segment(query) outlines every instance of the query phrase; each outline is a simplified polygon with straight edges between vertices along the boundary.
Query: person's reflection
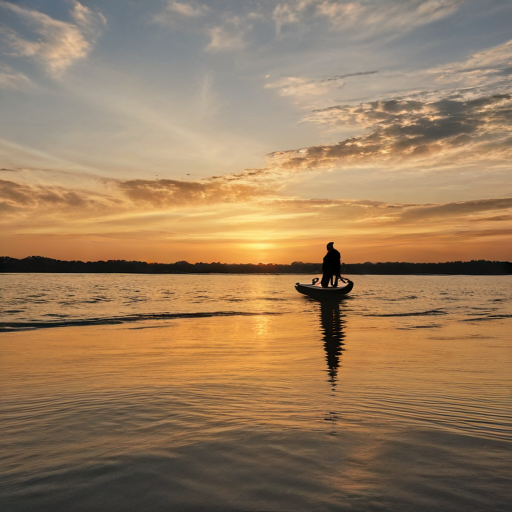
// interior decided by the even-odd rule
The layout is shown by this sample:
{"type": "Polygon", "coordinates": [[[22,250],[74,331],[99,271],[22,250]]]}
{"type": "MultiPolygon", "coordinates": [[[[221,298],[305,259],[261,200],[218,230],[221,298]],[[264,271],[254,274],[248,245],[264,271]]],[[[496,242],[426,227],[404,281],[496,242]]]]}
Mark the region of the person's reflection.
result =
{"type": "Polygon", "coordinates": [[[341,318],[339,302],[331,302],[323,301],[320,303],[321,321],[321,329],[323,334],[324,348],[326,353],[326,357],[329,379],[334,389],[336,385],[338,370],[340,363],[340,359],[343,348],[345,335],[343,332],[343,324],[346,322],[341,318]]]}

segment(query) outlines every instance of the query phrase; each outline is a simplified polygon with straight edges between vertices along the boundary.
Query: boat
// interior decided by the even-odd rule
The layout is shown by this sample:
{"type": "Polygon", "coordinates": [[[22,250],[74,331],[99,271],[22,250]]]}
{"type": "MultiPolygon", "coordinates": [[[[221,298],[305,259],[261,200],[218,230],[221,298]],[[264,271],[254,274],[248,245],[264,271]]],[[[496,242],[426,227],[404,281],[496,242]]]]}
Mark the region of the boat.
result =
{"type": "Polygon", "coordinates": [[[311,284],[296,283],[295,287],[298,292],[318,300],[338,300],[349,293],[353,289],[354,283],[350,280],[346,279],[346,283],[341,286],[333,287],[323,287],[317,284],[319,278],[315,278],[311,284]]]}

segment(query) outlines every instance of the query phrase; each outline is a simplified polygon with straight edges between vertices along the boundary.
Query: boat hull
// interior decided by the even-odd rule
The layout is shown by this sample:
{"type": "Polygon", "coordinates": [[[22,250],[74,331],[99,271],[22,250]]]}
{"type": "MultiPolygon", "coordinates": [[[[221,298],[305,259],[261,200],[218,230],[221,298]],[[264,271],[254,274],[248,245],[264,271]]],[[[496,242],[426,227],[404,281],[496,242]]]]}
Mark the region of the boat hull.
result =
{"type": "Polygon", "coordinates": [[[298,292],[318,300],[338,300],[349,293],[352,289],[354,284],[351,280],[347,280],[348,282],[343,286],[324,288],[315,284],[306,284],[296,283],[295,287],[298,292]]]}

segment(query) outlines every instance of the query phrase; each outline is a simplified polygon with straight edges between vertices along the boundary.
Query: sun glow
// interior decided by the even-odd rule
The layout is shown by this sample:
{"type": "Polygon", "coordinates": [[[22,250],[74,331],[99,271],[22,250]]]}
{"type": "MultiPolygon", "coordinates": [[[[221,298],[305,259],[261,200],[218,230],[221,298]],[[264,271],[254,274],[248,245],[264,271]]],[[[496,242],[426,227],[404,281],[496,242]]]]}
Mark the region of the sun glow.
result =
{"type": "Polygon", "coordinates": [[[275,243],[269,242],[251,242],[249,243],[245,243],[240,246],[243,252],[247,254],[249,260],[258,263],[275,263],[275,261],[270,261],[278,248],[275,243]]]}

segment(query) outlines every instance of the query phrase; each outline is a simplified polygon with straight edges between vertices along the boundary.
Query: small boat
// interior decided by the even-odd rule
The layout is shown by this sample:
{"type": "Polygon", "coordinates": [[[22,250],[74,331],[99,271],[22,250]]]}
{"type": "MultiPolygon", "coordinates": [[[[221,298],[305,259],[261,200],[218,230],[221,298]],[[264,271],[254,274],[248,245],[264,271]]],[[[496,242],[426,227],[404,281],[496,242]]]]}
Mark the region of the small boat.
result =
{"type": "Polygon", "coordinates": [[[306,284],[296,283],[295,287],[297,291],[312,298],[319,300],[337,300],[341,298],[352,290],[354,283],[350,280],[346,279],[346,283],[341,286],[333,287],[322,287],[316,283],[318,283],[318,278],[315,278],[312,284],[306,284]]]}

